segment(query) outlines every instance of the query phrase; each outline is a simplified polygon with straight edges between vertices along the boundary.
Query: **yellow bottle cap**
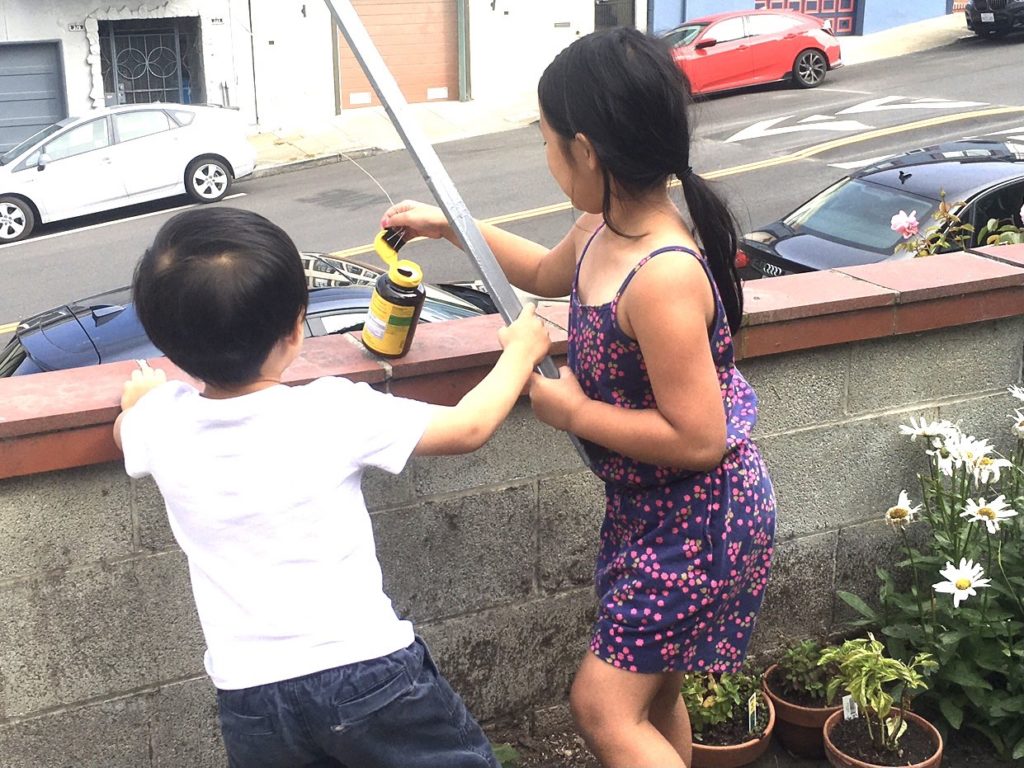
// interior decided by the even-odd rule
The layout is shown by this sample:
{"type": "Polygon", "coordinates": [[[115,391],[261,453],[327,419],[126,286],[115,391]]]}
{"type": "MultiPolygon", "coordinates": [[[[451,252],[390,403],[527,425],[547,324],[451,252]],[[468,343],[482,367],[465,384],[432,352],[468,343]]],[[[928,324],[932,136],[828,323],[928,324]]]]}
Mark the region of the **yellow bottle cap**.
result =
{"type": "Polygon", "coordinates": [[[397,252],[385,239],[388,234],[386,230],[381,230],[376,236],[373,243],[375,251],[380,258],[389,266],[393,265],[398,261],[397,252]]]}
{"type": "Polygon", "coordinates": [[[395,284],[403,288],[416,288],[421,282],[423,277],[421,268],[414,262],[407,260],[398,260],[391,264],[388,271],[388,278],[395,284]]]}

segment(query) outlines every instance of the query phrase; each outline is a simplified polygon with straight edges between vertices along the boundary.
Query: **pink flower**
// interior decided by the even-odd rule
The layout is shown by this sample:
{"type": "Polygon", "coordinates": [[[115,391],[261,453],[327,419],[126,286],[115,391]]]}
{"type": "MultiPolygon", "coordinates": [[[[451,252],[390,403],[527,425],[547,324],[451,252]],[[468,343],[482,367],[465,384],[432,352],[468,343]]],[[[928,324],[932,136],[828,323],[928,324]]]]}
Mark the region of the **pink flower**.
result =
{"type": "Polygon", "coordinates": [[[916,218],[916,210],[908,214],[901,209],[898,214],[893,216],[891,220],[891,229],[900,233],[904,239],[908,239],[918,233],[919,222],[916,218]]]}

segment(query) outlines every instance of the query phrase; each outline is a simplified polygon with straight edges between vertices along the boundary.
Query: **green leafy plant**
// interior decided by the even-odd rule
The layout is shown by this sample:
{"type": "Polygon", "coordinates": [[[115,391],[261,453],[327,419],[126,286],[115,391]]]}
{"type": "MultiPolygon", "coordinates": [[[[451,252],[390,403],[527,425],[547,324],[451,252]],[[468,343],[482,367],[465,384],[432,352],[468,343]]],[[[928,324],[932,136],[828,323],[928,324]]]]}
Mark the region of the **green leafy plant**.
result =
{"type": "Polygon", "coordinates": [[[830,650],[831,646],[825,649],[815,640],[808,639],[793,644],[786,649],[778,661],[778,670],[774,679],[779,694],[788,699],[803,697],[821,702],[823,706],[830,706],[835,698],[827,693],[828,684],[837,671],[835,665],[818,664],[823,650],[830,650]]]}
{"type": "MultiPolygon", "coordinates": [[[[918,474],[922,502],[914,505],[905,490],[884,517],[900,541],[904,557],[889,568],[879,568],[879,609],[872,608],[855,595],[843,592],[838,595],[861,615],[852,625],[877,630],[892,655],[905,660],[926,652],[939,664],[929,677],[929,688],[915,702],[951,730],[970,729],[986,736],[1003,759],[1024,759],[1024,531],[1021,524],[1024,502],[1024,401],[1011,418],[1017,447],[1008,458],[997,453],[989,442],[968,435],[949,421],[913,420],[899,429],[922,446],[928,468],[918,474]]],[[[1012,396],[1023,402],[1024,388],[1011,387],[1012,396]]]]}
{"type": "MultiPolygon", "coordinates": [[[[1000,219],[990,218],[978,233],[977,242],[983,245],[996,245],[1019,244],[1024,243],[1024,227],[1019,227],[1015,225],[1012,219],[1000,219]]],[[[1021,220],[1024,221],[1024,206],[1021,208],[1021,220]]]]}
{"type": "Polygon", "coordinates": [[[828,695],[832,697],[841,686],[857,704],[869,737],[877,750],[898,754],[900,750],[899,741],[907,727],[904,713],[910,709],[911,691],[927,687],[921,671],[938,667],[937,663],[926,653],[918,654],[908,663],[885,656],[885,645],[869,633],[868,637],[849,640],[838,647],[822,653],[819,664],[834,664],[838,666],[837,674],[828,685],[828,695]],[[899,700],[899,708],[894,711],[894,702],[899,700]]]}
{"type": "Polygon", "coordinates": [[[970,245],[974,229],[973,225],[962,220],[959,215],[966,203],[961,202],[947,203],[945,199],[945,190],[940,190],[940,203],[932,217],[936,223],[924,233],[919,231],[920,225],[916,217],[916,210],[908,214],[902,210],[891,218],[891,229],[901,234],[904,240],[896,245],[896,251],[908,251],[916,258],[950,250],[955,246],[959,250],[963,250],[970,245]]]}
{"type": "Polygon", "coordinates": [[[521,764],[521,758],[517,750],[509,743],[505,742],[497,744],[492,744],[492,749],[495,756],[502,768],[511,768],[521,764]]]}
{"type": "Polygon", "coordinates": [[[746,731],[748,723],[748,702],[751,696],[756,696],[757,712],[753,736],[760,735],[767,726],[767,706],[760,688],[760,682],[757,677],[744,673],[724,673],[720,674],[695,672],[684,675],[680,693],[688,711],[695,742],[714,743],[710,738],[714,730],[735,724],[741,731],[746,731]]]}

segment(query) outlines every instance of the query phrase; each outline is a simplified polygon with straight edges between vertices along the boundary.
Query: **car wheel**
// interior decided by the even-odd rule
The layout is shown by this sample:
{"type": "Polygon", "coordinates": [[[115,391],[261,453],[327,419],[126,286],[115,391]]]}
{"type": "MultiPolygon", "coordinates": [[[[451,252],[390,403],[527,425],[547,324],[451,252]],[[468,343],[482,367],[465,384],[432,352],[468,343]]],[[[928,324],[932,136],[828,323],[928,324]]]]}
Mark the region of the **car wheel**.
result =
{"type": "Polygon", "coordinates": [[[193,160],[187,168],[185,174],[185,184],[187,193],[198,202],[209,203],[221,200],[229,191],[232,181],[231,172],[223,161],[210,157],[193,160]]]}
{"type": "Polygon", "coordinates": [[[828,70],[828,63],[823,53],[815,49],[809,49],[800,53],[794,62],[792,72],[794,81],[800,88],[812,88],[818,86],[824,79],[828,70]]]}
{"type": "Polygon", "coordinates": [[[33,231],[35,224],[35,217],[31,206],[23,199],[12,196],[0,196],[0,243],[9,243],[18,241],[28,236],[33,231]]]}

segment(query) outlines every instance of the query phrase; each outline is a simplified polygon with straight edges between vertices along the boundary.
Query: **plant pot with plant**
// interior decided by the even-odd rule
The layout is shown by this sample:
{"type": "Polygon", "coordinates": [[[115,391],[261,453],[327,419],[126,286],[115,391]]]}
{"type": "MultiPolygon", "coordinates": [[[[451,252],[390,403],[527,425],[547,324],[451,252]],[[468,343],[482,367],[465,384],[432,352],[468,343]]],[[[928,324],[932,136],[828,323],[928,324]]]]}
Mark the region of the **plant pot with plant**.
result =
{"type": "Polygon", "coordinates": [[[850,640],[821,654],[819,665],[837,665],[837,673],[828,686],[828,693],[833,696],[840,687],[847,693],[843,708],[829,717],[823,729],[825,751],[829,763],[836,768],[874,768],[896,766],[912,768],[938,768],[942,760],[943,742],[940,733],[926,720],[910,712],[911,692],[927,688],[922,672],[938,666],[929,654],[917,654],[909,664],[886,656],[883,644],[869,633],[868,637],[850,640]]]}
{"type": "Polygon", "coordinates": [[[828,695],[827,686],[835,671],[835,666],[818,664],[823,648],[816,641],[807,639],[789,646],[776,663],[766,669],[761,679],[764,691],[773,704],[776,714],[776,734],[785,749],[795,755],[807,758],[821,758],[825,756],[822,733],[825,720],[841,708],[828,695]]]}
{"type": "Polygon", "coordinates": [[[743,672],[729,673],[693,672],[684,676],[680,692],[689,714],[693,735],[693,749],[692,768],[738,768],[752,763],[765,752],[770,742],[775,722],[775,712],[771,702],[760,688],[758,677],[743,672]]]}

